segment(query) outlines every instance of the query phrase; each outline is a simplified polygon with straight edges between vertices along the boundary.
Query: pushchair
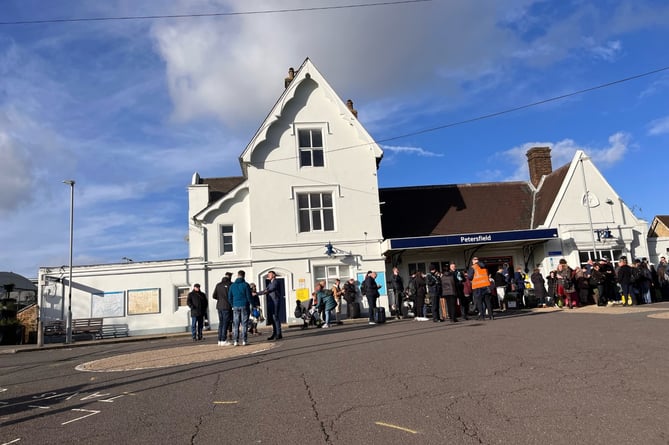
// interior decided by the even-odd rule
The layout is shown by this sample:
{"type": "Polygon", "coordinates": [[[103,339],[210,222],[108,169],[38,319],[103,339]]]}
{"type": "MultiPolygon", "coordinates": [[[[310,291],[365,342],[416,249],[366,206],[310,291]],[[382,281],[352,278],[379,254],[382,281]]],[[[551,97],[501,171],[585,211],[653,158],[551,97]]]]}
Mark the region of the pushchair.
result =
{"type": "Polygon", "coordinates": [[[414,303],[412,299],[408,293],[406,293],[403,299],[401,304],[400,311],[402,318],[410,318],[415,317],[414,307],[414,303]]]}
{"type": "Polygon", "coordinates": [[[312,299],[309,299],[303,302],[297,299],[296,304],[295,317],[303,319],[303,324],[300,329],[306,329],[310,326],[314,326],[319,327],[323,324],[320,314],[316,305],[314,305],[312,299]],[[297,315],[299,310],[299,316],[297,315]]]}

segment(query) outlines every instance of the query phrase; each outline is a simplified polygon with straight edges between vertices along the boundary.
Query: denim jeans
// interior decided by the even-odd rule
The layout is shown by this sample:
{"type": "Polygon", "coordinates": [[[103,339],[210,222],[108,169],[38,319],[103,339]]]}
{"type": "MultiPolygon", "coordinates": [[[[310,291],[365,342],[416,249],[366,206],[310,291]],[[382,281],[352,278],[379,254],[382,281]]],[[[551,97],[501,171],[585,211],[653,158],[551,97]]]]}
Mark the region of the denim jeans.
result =
{"type": "Polygon", "coordinates": [[[202,339],[203,335],[204,316],[191,316],[191,330],[193,339],[202,339]]]}
{"type": "Polygon", "coordinates": [[[225,341],[227,338],[227,327],[229,323],[231,316],[231,310],[218,310],[219,323],[218,330],[218,341],[225,341]]]}
{"type": "Polygon", "coordinates": [[[331,311],[326,309],[324,312],[325,324],[329,325],[330,324],[331,312],[331,311]]]}
{"type": "Polygon", "coordinates": [[[372,322],[374,321],[374,310],[376,307],[376,303],[377,297],[375,296],[366,296],[368,302],[369,310],[369,321],[372,322]]]}
{"type": "Polygon", "coordinates": [[[233,341],[239,342],[240,326],[242,331],[242,341],[245,342],[247,341],[248,324],[249,312],[246,307],[232,307],[233,317],[233,341]]]}
{"type": "Polygon", "coordinates": [[[273,328],[272,337],[282,337],[281,322],[281,315],[283,308],[283,297],[274,297],[270,296],[268,303],[268,316],[273,328]]]}

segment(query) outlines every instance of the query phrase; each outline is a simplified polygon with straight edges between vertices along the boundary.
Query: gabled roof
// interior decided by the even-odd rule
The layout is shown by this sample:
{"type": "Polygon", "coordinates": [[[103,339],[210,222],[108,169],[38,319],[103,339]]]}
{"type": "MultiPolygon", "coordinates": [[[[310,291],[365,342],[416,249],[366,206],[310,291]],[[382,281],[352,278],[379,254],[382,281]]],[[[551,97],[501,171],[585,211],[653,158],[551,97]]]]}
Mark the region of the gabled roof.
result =
{"type": "Polygon", "coordinates": [[[666,227],[669,228],[669,215],[657,215],[655,218],[660,222],[666,227]]]}
{"type": "Polygon", "coordinates": [[[379,189],[381,205],[383,238],[396,238],[464,233],[510,231],[510,230],[531,229],[532,200],[532,189],[527,182],[502,182],[498,183],[463,184],[379,189]]]}
{"type": "Polygon", "coordinates": [[[648,237],[662,237],[669,233],[669,215],[656,215],[651,223],[650,228],[648,233],[648,237]]]}
{"type": "Polygon", "coordinates": [[[284,108],[295,95],[302,82],[308,81],[313,81],[317,83],[319,88],[324,88],[327,92],[328,96],[336,99],[335,106],[340,108],[342,115],[346,116],[369,143],[372,147],[377,159],[382,158],[383,152],[366,130],[351,113],[346,106],[346,105],[314,65],[309,58],[306,58],[298,70],[296,71],[293,79],[283,92],[240,156],[240,162],[244,176],[247,176],[247,167],[251,161],[251,157],[254,149],[266,138],[271,125],[280,119],[284,108]]]}

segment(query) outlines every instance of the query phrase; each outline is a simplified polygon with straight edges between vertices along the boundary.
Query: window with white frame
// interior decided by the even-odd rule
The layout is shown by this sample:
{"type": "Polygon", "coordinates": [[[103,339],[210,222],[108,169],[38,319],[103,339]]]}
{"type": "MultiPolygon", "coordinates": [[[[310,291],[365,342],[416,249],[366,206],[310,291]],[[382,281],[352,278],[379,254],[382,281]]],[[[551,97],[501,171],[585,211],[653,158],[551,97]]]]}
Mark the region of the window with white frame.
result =
{"type": "Polygon", "coordinates": [[[312,192],[308,193],[297,193],[298,217],[298,228],[299,232],[334,231],[334,217],[333,198],[332,193],[326,192],[321,193],[317,192],[312,192]]]}
{"type": "Polygon", "coordinates": [[[597,250],[596,253],[593,251],[579,251],[579,259],[581,266],[585,266],[589,260],[594,260],[601,259],[607,256],[616,267],[618,260],[623,253],[621,249],[604,249],[602,250],[597,250]]]}
{"type": "Polygon", "coordinates": [[[328,265],[324,266],[314,266],[313,274],[314,278],[314,285],[321,281],[326,281],[328,290],[334,285],[335,279],[339,278],[343,284],[345,282],[350,278],[349,273],[350,271],[348,266],[340,265],[328,265]]]}
{"type": "Polygon", "coordinates": [[[233,252],[233,236],[234,234],[232,225],[220,225],[220,251],[221,255],[233,252]]]}
{"type": "Polygon", "coordinates": [[[313,128],[311,129],[300,129],[297,131],[298,137],[299,157],[300,161],[300,167],[324,167],[324,152],[322,130],[319,128],[313,128]]]}

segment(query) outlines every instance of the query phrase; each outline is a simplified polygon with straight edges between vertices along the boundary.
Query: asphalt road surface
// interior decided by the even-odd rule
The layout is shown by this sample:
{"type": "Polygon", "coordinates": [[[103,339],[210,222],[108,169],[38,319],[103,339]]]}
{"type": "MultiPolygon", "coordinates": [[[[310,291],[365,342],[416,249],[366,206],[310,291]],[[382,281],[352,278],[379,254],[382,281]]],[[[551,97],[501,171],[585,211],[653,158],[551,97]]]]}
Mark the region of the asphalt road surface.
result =
{"type": "Polygon", "coordinates": [[[0,355],[0,444],[19,444],[499,444],[669,444],[669,302],[631,308],[587,308],[557,311],[508,312],[491,321],[470,321],[453,324],[404,320],[373,326],[357,321],[327,329],[287,330],[283,341],[270,343],[263,337],[251,337],[248,347],[218,347],[213,336],[194,344],[187,337],[127,343],[106,344],[0,355]]]}

